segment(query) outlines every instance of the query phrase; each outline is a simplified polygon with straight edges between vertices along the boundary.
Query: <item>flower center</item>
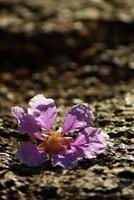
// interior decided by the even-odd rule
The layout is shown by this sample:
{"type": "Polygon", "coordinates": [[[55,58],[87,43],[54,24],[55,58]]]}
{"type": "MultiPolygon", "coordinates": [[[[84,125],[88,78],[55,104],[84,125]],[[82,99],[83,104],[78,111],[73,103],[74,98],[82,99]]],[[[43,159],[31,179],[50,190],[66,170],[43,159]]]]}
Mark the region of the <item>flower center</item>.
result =
{"type": "Polygon", "coordinates": [[[69,137],[63,137],[61,133],[59,132],[53,132],[44,140],[42,145],[47,152],[51,155],[57,153],[64,153],[72,139],[69,137]]]}

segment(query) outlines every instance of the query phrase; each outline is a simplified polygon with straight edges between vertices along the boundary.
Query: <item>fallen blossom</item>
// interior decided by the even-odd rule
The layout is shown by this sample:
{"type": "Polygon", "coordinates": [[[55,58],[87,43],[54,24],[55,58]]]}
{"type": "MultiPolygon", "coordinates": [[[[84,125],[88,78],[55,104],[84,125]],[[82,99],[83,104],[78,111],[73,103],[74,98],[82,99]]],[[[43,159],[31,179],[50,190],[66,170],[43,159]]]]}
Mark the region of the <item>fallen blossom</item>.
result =
{"type": "Polygon", "coordinates": [[[22,107],[16,106],[11,108],[11,112],[13,116],[17,119],[18,125],[18,130],[23,134],[27,134],[33,139],[26,143],[21,144],[18,148],[16,153],[17,157],[21,162],[30,166],[38,166],[45,162],[46,160],[51,159],[52,166],[61,166],[65,168],[72,168],[77,165],[79,160],[85,159],[91,159],[96,157],[104,151],[106,146],[105,134],[100,128],[96,128],[92,127],[95,118],[92,112],[90,107],[86,104],[78,104],[73,106],[69,110],[65,115],[62,128],[55,130],[56,119],[57,115],[57,111],[56,106],[53,99],[45,98],[42,94],[38,94],[29,101],[29,107],[26,113],[22,107]]]}

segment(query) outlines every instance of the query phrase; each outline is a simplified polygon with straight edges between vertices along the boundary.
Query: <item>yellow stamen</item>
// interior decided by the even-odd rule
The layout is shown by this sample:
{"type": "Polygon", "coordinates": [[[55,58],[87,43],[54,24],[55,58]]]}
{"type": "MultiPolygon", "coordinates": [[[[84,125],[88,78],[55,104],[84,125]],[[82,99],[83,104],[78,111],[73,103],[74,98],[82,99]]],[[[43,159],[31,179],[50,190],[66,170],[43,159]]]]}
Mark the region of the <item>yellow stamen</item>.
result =
{"type": "Polygon", "coordinates": [[[55,153],[61,153],[65,151],[69,144],[71,140],[69,137],[63,137],[61,133],[59,132],[52,132],[43,142],[43,144],[41,146],[51,155],[55,153]]]}

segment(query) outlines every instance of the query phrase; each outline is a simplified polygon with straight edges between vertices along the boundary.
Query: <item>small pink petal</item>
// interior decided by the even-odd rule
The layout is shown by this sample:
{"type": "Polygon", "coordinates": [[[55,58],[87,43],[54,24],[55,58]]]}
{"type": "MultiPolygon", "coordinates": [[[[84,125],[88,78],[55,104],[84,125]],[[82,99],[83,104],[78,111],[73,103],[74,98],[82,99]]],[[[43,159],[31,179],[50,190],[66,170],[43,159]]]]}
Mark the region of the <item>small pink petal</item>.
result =
{"type": "Polygon", "coordinates": [[[53,99],[49,99],[45,98],[42,94],[38,94],[40,95],[37,95],[31,99],[29,104],[30,106],[29,110],[28,108],[28,113],[34,116],[35,119],[40,126],[42,128],[47,131],[51,131],[53,128],[56,120],[57,112],[56,106],[53,99]]]}
{"type": "Polygon", "coordinates": [[[35,137],[39,139],[41,137],[40,134],[40,128],[33,116],[29,114],[25,113],[23,109],[17,106],[12,108],[11,107],[11,112],[13,116],[15,116],[18,122],[18,130],[22,133],[26,133],[31,136],[35,137]]]}
{"type": "Polygon", "coordinates": [[[70,108],[70,109],[66,114],[64,120],[63,129],[63,133],[73,132],[77,132],[80,131],[80,130],[92,125],[92,124],[95,119],[93,114],[90,108],[87,104],[80,104],[76,105],[70,108]]]}
{"type": "Polygon", "coordinates": [[[44,152],[39,151],[39,150],[33,143],[27,142],[29,143],[21,144],[19,147],[16,154],[17,157],[21,162],[30,166],[38,166],[42,164],[47,158],[47,154],[44,152]]]}
{"type": "Polygon", "coordinates": [[[52,157],[52,164],[54,167],[57,166],[61,166],[61,167],[70,169],[75,167],[76,165],[77,167],[78,161],[81,159],[77,156],[77,152],[76,152],[73,150],[67,150],[66,153],[62,154],[57,154],[52,157]]]}
{"type": "Polygon", "coordinates": [[[70,145],[76,149],[82,157],[83,154],[83,157],[88,158],[93,158],[100,154],[101,153],[103,153],[106,147],[105,133],[100,129],[98,128],[89,127],[81,131],[76,138],[70,145]]]}
{"type": "Polygon", "coordinates": [[[24,109],[18,106],[16,106],[14,107],[11,108],[11,113],[19,122],[21,118],[24,118],[22,117],[26,114],[25,113],[24,109]]]}

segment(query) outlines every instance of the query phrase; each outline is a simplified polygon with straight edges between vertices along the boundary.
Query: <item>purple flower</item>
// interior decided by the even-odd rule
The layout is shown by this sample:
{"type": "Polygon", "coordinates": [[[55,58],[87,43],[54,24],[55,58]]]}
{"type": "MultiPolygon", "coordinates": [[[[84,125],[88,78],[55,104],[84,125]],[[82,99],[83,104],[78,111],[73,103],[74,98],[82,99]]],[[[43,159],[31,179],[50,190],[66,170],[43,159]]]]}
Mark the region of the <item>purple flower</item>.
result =
{"type": "Polygon", "coordinates": [[[20,161],[30,166],[38,166],[42,164],[45,160],[51,159],[53,166],[61,166],[65,168],[71,168],[77,165],[79,160],[82,160],[84,157],[89,159],[94,158],[99,154],[103,152],[106,146],[105,136],[104,132],[100,129],[91,127],[95,119],[93,114],[90,108],[87,104],[79,104],[72,107],[70,109],[66,114],[64,120],[62,128],[57,131],[54,130],[56,120],[57,112],[56,106],[53,99],[49,99],[45,98],[41,93],[32,98],[29,103],[29,107],[26,113],[22,108],[17,106],[12,108],[11,111],[13,116],[16,117],[18,124],[18,130],[24,134],[28,134],[32,140],[32,141],[27,143],[20,145],[18,149],[16,154],[20,161]],[[34,139],[34,143],[32,142],[34,139]]]}

